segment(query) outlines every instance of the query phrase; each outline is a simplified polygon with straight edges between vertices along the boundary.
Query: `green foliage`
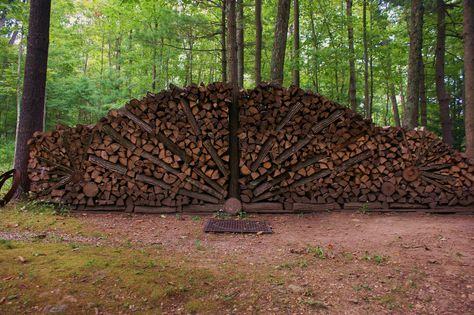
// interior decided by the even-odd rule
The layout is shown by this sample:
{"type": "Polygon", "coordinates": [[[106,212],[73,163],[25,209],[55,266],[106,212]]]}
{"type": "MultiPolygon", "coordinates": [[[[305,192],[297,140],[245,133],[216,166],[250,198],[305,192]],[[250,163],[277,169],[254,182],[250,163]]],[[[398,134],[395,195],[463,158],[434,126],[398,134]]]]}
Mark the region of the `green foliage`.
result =
{"type": "MultiPolygon", "coordinates": [[[[78,1],[58,0],[52,2],[47,89],[47,129],[57,124],[94,123],[109,110],[123,105],[132,98],[140,98],[149,91],[156,92],[172,83],[178,85],[222,80],[221,57],[221,1],[106,0],[78,1]]],[[[314,90],[344,104],[348,104],[348,82],[349,78],[347,24],[344,0],[309,0],[300,2],[300,59],[297,63],[292,54],[293,35],[290,27],[286,53],[284,85],[291,85],[291,70],[299,64],[302,88],[314,90]]],[[[373,121],[380,125],[394,125],[394,119],[388,97],[388,85],[393,83],[402,115],[401,95],[406,94],[408,49],[407,19],[409,15],[408,1],[380,1],[368,0],[367,32],[373,76],[373,121]]],[[[13,138],[16,124],[17,92],[21,94],[27,29],[28,3],[17,1],[5,1],[0,4],[0,12],[7,22],[0,30],[0,137],[13,138]],[[20,39],[23,47],[23,54],[19,57],[20,39]]],[[[464,146],[463,102],[463,80],[462,5],[450,5],[448,11],[446,49],[446,83],[451,102],[450,106],[457,149],[464,146]]],[[[423,55],[425,67],[428,110],[428,129],[440,133],[439,110],[435,88],[434,51],[436,44],[436,13],[434,1],[428,1],[425,12],[423,55]]],[[[255,9],[251,0],[244,0],[245,29],[244,84],[248,88],[254,85],[255,36],[255,9]]],[[[354,1],[352,22],[354,29],[358,110],[362,112],[364,80],[362,2],[354,1]]],[[[262,75],[264,80],[269,80],[277,0],[268,0],[263,3],[263,30],[262,75]]],[[[0,164],[8,159],[2,153],[0,164]]]]}

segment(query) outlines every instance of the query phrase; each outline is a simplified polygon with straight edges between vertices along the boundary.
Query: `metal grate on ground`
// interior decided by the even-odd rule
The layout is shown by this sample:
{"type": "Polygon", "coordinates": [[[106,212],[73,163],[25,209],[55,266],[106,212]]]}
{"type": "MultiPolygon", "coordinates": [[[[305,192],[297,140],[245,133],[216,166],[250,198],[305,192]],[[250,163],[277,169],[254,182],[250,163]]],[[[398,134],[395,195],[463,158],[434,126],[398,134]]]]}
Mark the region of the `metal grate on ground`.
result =
{"type": "Polygon", "coordinates": [[[207,221],[204,227],[204,232],[225,233],[256,233],[269,234],[273,233],[272,227],[265,222],[259,221],[237,220],[227,220],[211,219],[207,221]]]}

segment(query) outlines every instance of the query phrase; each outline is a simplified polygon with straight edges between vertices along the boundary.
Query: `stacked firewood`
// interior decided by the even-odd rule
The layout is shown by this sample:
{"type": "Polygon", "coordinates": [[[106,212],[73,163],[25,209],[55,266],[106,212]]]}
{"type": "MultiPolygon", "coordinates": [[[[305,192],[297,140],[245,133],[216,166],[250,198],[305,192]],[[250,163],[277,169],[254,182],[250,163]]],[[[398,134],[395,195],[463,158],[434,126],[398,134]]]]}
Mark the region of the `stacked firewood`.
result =
{"type": "MultiPolygon", "coordinates": [[[[228,143],[227,116],[230,91],[229,86],[219,83],[206,86],[191,86],[185,89],[175,87],[157,94],[149,94],[142,100],[132,100],[121,109],[113,110],[93,128],[78,127],[66,129],[73,138],[83,139],[82,143],[71,143],[66,146],[68,140],[61,136],[64,132],[61,128],[51,133],[37,134],[31,143],[30,177],[32,184],[31,190],[36,193],[69,203],[90,206],[131,205],[164,206],[172,207],[200,203],[219,203],[225,198],[228,173],[228,143]],[[68,185],[59,185],[49,180],[50,175],[60,169],[73,164],[78,160],[77,150],[87,152],[86,156],[78,162],[74,170],[79,178],[74,184],[66,179],[68,185]],[[81,133],[82,130],[89,130],[88,135],[81,133]],[[39,167],[43,171],[36,171],[39,167]]],[[[61,175],[70,176],[61,172],[57,178],[62,180],[61,175]]]]}
{"type": "MultiPolygon", "coordinates": [[[[474,203],[474,167],[462,155],[445,144],[435,135],[427,131],[375,126],[352,111],[317,94],[294,87],[286,88],[271,84],[262,84],[253,89],[240,91],[240,128],[237,135],[240,141],[240,174],[241,196],[245,209],[261,209],[267,207],[272,210],[279,204],[282,210],[308,210],[370,207],[375,208],[407,208],[467,205],[474,203]]],[[[31,190],[38,198],[71,204],[83,209],[170,212],[183,210],[216,211],[226,199],[229,176],[229,146],[228,108],[231,101],[231,87],[220,82],[207,85],[193,85],[182,89],[174,86],[157,94],[149,94],[142,100],[132,100],[122,108],[113,110],[94,126],[58,127],[52,131],[35,134],[30,143],[29,177],[31,181],[31,190]]]]}
{"type": "Polygon", "coordinates": [[[332,204],[359,207],[367,203],[376,208],[405,208],[421,206],[434,207],[441,205],[466,205],[474,201],[474,169],[460,153],[453,150],[432,133],[421,130],[406,131],[399,128],[377,128],[350,110],[319,95],[293,87],[286,89],[276,86],[264,84],[249,92],[247,101],[241,107],[241,129],[240,134],[242,157],[240,162],[242,193],[242,201],[247,202],[257,202],[270,201],[284,203],[291,208],[293,204],[332,204]]]}

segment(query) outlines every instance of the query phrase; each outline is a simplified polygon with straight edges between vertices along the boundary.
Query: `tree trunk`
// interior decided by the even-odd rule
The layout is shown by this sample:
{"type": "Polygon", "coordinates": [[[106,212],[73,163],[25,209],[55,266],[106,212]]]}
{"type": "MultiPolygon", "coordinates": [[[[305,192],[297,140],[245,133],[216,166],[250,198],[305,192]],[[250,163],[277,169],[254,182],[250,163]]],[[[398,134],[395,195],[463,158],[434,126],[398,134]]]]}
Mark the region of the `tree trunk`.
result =
{"type": "Polygon", "coordinates": [[[464,79],[465,101],[465,122],[466,144],[466,154],[472,159],[474,159],[474,4],[472,0],[464,0],[464,14],[463,12],[464,19],[463,23],[464,27],[463,35],[464,41],[464,72],[465,74],[464,79]]]}
{"type": "Polygon", "coordinates": [[[427,99],[426,95],[425,76],[425,68],[424,63],[422,57],[420,54],[420,106],[421,126],[427,127],[427,99]]]}
{"type": "Polygon", "coordinates": [[[27,52],[25,65],[22,104],[17,125],[15,153],[15,168],[21,172],[20,192],[27,192],[29,187],[27,172],[29,153],[27,142],[32,136],[35,131],[41,131],[43,128],[43,122],[45,103],[45,92],[48,52],[49,40],[50,10],[51,4],[51,0],[31,0],[30,4],[29,27],[27,46],[27,52]]]}
{"type": "Polygon", "coordinates": [[[418,118],[420,78],[420,62],[419,58],[421,54],[422,42],[423,10],[424,12],[423,4],[423,0],[412,0],[411,4],[411,14],[409,26],[409,36],[410,40],[409,51],[407,93],[407,100],[404,115],[404,126],[411,129],[416,127],[418,124],[418,118]]]}
{"type": "Polygon", "coordinates": [[[319,93],[319,75],[318,77],[319,67],[318,55],[319,45],[316,30],[314,18],[313,2],[314,1],[310,0],[310,14],[311,36],[313,43],[314,47],[313,54],[314,58],[313,62],[314,68],[313,87],[314,85],[315,92],[319,93]]]}
{"type": "Polygon", "coordinates": [[[226,42],[226,4],[227,0],[222,0],[221,22],[221,66],[222,78],[222,82],[226,82],[227,80],[227,63],[226,42]]]}
{"type": "Polygon", "coordinates": [[[396,97],[395,86],[393,81],[392,72],[392,68],[391,55],[389,55],[388,66],[388,71],[387,71],[389,83],[389,88],[390,98],[392,106],[393,115],[396,128],[397,127],[401,127],[401,123],[400,118],[397,101],[396,97]]]}
{"type": "Polygon", "coordinates": [[[298,0],[293,0],[294,5],[293,7],[294,19],[293,26],[294,30],[293,47],[293,56],[294,58],[292,76],[292,81],[293,85],[300,87],[300,72],[299,67],[300,51],[300,42],[299,19],[299,4],[298,0]]]}
{"type": "Polygon", "coordinates": [[[349,100],[352,110],[355,111],[357,110],[356,91],[356,81],[354,49],[353,29],[352,22],[352,0],[346,0],[346,12],[348,32],[349,57],[350,78],[349,79],[349,100]]]}
{"type": "Polygon", "coordinates": [[[261,64],[262,42],[262,5],[262,0],[255,0],[255,24],[256,30],[255,63],[255,82],[257,86],[262,80],[261,75],[261,64]]]}
{"type": "Polygon", "coordinates": [[[277,15],[275,23],[274,42],[273,46],[271,62],[271,80],[279,84],[283,84],[284,72],[284,65],[286,44],[291,0],[278,0],[278,8],[277,15]]]}
{"type": "Polygon", "coordinates": [[[446,90],[444,73],[445,53],[446,25],[445,20],[446,6],[443,0],[437,0],[437,39],[435,56],[436,78],[436,92],[439,104],[442,133],[443,140],[452,146],[454,142],[452,131],[452,124],[450,116],[449,107],[450,98],[446,90]]]}
{"type": "Polygon", "coordinates": [[[364,58],[364,108],[365,118],[370,118],[369,89],[369,63],[368,52],[367,29],[367,0],[363,0],[363,36],[364,58]]]}
{"type": "Polygon", "coordinates": [[[244,11],[243,0],[238,0],[237,7],[238,7],[237,16],[237,42],[238,56],[237,54],[238,62],[238,82],[240,87],[243,87],[244,77],[244,11]]]}
{"type": "Polygon", "coordinates": [[[17,66],[17,95],[16,101],[17,107],[17,123],[20,119],[21,103],[21,95],[22,97],[21,88],[21,84],[22,80],[21,73],[21,65],[23,53],[23,37],[24,27],[21,28],[20,36],[20,40],[18,53],[17,66]]]}
{"type": "Polygon", "coordinates": [[[238,76],[237,51],[236,39],[237,35],[236,24],[236,0],[226,0],[228,31],[227,42],[228,54],[229,76],[232,87],[232,102],[229,109],[229,168],[230,172],[229,187],[229,197],[240,199],[240,190],[239,181],[240,173],[239,164],[240,160],[239,141],[237,134],[239,126],[239,99],[238,76]]]}

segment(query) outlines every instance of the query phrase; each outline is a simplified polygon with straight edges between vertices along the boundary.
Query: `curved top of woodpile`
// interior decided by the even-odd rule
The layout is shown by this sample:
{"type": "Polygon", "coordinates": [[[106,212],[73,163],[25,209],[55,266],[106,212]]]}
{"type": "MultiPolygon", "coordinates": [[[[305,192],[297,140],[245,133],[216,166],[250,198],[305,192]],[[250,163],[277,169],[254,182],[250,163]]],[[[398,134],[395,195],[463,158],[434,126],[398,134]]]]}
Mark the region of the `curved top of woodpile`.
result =
{"type": "MultiPolygon", "coordinates": [[[[351,110],[320,95],[294,87],[285,88],[272,84],[263,83],[253,89],[240,90],[240,128],[238,134],[242,156],[240,160],[242,199],[243,203],[260,202],[345,205],[352,203],[368,202],[385,207],[399,207],[416,204],[433,207],[440,205],[468,205],[474,201],[474,166],[459,152],[453,149],[429,131],[375,126],[351,110]]],[[[96,125],[68,127],[58,125],[55,130],[35,134],[31,142],[29,172],[33,192],[43,197],[75,205],[119,207],[156,206],[178,209],[207,203],[219,205],[226,197],[228,176],[228,106],[231,101],[231,85],[216,82],[208,85],[192,85],[185,88],[172,87],[157,94],[148,93],[142,100],[132,100],[120,109],[113,110],[96,125]]]]}

